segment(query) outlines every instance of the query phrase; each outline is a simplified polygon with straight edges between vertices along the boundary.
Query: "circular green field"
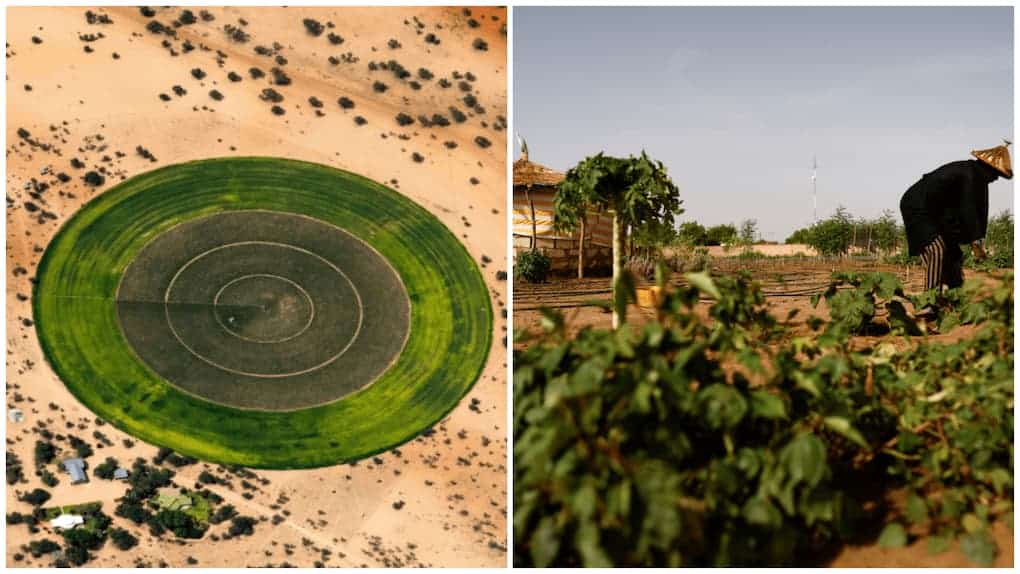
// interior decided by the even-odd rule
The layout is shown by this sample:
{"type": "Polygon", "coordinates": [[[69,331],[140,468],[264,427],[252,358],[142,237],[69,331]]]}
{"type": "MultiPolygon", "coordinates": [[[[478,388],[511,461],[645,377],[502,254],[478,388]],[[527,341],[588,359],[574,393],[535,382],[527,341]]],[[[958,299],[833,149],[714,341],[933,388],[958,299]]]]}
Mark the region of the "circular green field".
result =
{"type": "Polygon", "coordinates": [[[455,236],[436,218],[400,194],[360,176],[316,164],[273,158],[224,158],[168,166],[122,182],[91,201],[62,227],[41,260],[33,301],[36,327],[45,356],[72,393],[102,418],[140,439],[209,461],[260,468],[308,468],[356,460],[399,445],[433,426],[458,403],[478,378],[490,349],[492,318],[487,289],[476,264],[455,236]]]}

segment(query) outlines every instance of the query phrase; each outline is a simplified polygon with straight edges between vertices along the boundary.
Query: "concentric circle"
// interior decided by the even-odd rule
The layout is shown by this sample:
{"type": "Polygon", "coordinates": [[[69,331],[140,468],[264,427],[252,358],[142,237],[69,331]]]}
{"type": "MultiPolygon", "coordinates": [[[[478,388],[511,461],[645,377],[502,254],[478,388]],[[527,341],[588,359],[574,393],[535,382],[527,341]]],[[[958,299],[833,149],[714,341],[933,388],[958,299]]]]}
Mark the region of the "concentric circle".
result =
{"type": "Polygon", "coordinates": [[[319,466],[362,458],[404,442],[438,422],[472,386],[485,363],[491,343],[492,318],[488,292],[475,263],[453,234],[429,213],[394,191],[353,174],[315,164],[271,158],[230,158],[174,165],[135,177],[103,193],[69,220],[50,244],[40,265],[33,301],[38,335],[47,359],[71,391],[101,417],[143,440],[215,462],[271,469],[319,466]]]}
{"type": "Polygon", "coordinates": [[[218,290],[212,301],[213,312],[219,325],[231,334],[246,341],[261,343],[281,343],[299,336],[308,329],[315,317],[314,305],[309,294],[294,281],[272,274],[255,274],[242,276],[232,280],[218,290]]]}
{"type": "Polygon", "coordinates": [[[410,323],[410,301],[400,277],[383,257],[363,241],[335,226],[303,216],[259,210],[224,212],[187,221],[156,237],[142,249],[123,274],[116,298],[121,329],[137,355],[168,382],[195,396],[232,407],[271,410],[292,410],[327,403],[364,388],[391,365],[406,341],[410,323]]]}

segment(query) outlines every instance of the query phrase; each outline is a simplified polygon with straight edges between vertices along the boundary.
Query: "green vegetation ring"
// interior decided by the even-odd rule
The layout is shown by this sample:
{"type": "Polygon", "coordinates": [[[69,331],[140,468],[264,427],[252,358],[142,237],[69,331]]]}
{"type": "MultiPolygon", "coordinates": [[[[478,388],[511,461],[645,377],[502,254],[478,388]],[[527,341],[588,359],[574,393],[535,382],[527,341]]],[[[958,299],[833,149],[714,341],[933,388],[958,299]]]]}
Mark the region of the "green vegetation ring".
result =
{"type": "Polygon", "coordinates": [[[397,192],[354,174],[316,164],[273,158],[224,158],[168,166],[125,181],[92,200],[60,229],[40,263],[33,301],[37,332],[46,358],[73,394],[100,417],[146,441],[214,462],[261,468],[305,468],[357,460],[403,443],[434,425],[458,403],[478,378],[491,346],[492,313],[487,288],[474,261],[450,230],[429,213],[397,192]]]}

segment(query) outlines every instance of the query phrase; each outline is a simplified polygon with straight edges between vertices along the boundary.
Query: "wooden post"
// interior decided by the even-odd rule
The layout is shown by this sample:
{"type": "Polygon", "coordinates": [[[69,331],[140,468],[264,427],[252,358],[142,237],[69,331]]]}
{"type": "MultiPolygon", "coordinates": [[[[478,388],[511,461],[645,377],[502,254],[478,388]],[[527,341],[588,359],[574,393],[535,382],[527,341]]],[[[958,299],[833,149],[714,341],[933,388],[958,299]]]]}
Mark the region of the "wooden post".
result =
{"type": "Polygon", "coordinates": [[[532,230],[531,241],[531,250],[537,250],[537,224],[535,216],[535,212],[534,203],[530,193],[531,185],[527,184],[525,187],[525,193],[530,209],[530,214],[532,230]]]}
{"type": "MultiPolygon", "coordinates": [[[[613,215],[613,261],[613,299],[615,304],[616,294],[616,289],[618,289],[623,266],[623,248],[622,225],[619,216],[614,212],[613,215]]],[[[622,322],[622,318],[618,312],[614,303],[612,318],[612,328],[616,330],[622,322]]]]}
{"type": "Polygon", "coordinates": [[[584,279],[585,238],[586,234],[586,213],[583,212],[580,223],[580,231],[578,255],[578,266],[577,270],[579,279],[584,279]]]}

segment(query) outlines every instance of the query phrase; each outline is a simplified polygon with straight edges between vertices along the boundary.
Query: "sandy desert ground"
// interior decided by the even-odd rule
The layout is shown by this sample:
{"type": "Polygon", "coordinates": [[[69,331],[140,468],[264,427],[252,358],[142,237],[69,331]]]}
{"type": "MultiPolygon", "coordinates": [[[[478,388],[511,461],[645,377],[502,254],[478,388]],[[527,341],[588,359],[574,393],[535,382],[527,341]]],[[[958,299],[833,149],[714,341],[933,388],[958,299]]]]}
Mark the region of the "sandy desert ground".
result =
{"type": "MultiPolygon", "coordinates": [[[[237,155],[274,155],[317,162],[353,171],[389,185],[430,210],[460,237],[482,267],[496,312],[492,352],[481,379],[456,410],[430,433],[377,457],[354,464],[307,471],[258,471],[246,478],[221,467],[202,463],[177,468],[176,484],[190,487],[204,469],[232,483],[211,488],[242,513],[260,519],[252,536],[216,540],[226,524],[214,525],[202,540],[183,542],[166,533],[159,539],[121,517],[114,521],[140,538],[139,547],[123,553],[108,543],[88,566],[311,566],[318,561],[328,566],[503,566],[506,562],[506,268],[506,9],[416,8],[208,8],[206,13],[158,7],[150,18],[137,8],[64,8],[10,8],[7,12],[7,405],[24,410],[24,422],[7,424],[7,449],[25,464],[27,483],[7,487],[6,512],[31,510],[17,495],[43,485],[32,471],[33,450],[41,422],[56,433],[72,433],[96,447],[92,466],[112,455],[122,462],[155,456],[156,447],[136,442],[108,424],[98,426],[94,415],[75,400],[44,362],[33,328],[30,296],[35,268],[51,236],[81,205],[119,181],[155,167],[201,158],[237,155]],[[369,63],[395,60],[412,75],[404,78],[369,63]],[[400,113],[428,118],[402,127],[394,118],[400,113]],[[320,36],[305,28],[305,17],[326,25],[320,36]],[[275,66],[291,81],[284,85],[269,71],[275,66]],[[461,122],[449,110],[451,105],[465,112],[461,122]],[[107,446],[93,436],[98,431],[110,440],[107,446]],[[251,69],[258,68],[267,76],[253,79],[251,69]]],[[[64,473],[47,506],[101,501],[110,516],[126,485],[93,478],[89,484],[72,486],[64,473]]],[[[7,527],[7,565],[48,566],[49,558],[14,557],[29,540],[55,536],[46,525],[38,535],[19,525],[7,527]]]]}

